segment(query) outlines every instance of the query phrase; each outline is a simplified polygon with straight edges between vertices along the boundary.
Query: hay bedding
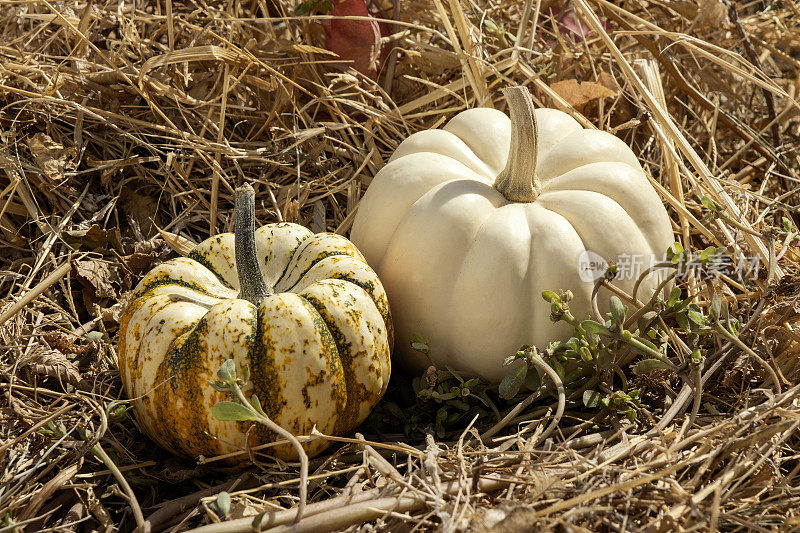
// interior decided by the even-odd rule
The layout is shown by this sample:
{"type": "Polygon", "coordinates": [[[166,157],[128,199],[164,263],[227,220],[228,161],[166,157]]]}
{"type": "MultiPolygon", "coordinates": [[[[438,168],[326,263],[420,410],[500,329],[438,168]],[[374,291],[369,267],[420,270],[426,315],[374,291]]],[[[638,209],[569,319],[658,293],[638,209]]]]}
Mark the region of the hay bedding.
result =
{"type": "MultiPolygon", "coordinates": [[[[402,374],[370,422],[312,465],[309,508],[299,530],[350,529],[509,531],[545,530],[800,530],[800,415],[797,246],[781,217],[797,220],[798,107],[796,99],[800,49],[800,5],[796,2],[735,2],[735,13],[726,2],[575,0],[571,2],[494,0],[372,1],[373,13],[387,20],[383,59],[377,83],[356,76],[325,52],[318,20],[292,17],[294,6],[284,1],[104,1],[6,0],[0,3],[0,425],[0,530],[130,531],[145,517],[151,530],[250,531],[258,514],[268,512],[258,527],[282,531],[292,523],[298,494],[297,465],[277,462],[265,450],[253,451],[254,467],[232,470],[213,458],[185,462],[154,448],[127,414],[115,366],[117,321],[128,292],[149,268],[213,233],[230,228],[233,187],[246,180],[260,191],[259,222],[286,220],[347,234],[360,196],[393,149],[410,132],[438,126],[459,110],[478,105],[503,106],[497,89],[512,83],[528,85],[540,104],[565,108],[585,124],[610,130],[632,145],[670,208],[677,236],[691,252],[715,244],[760,260],[759,279],[747,286],[724,276],[711,284],[749,326],[740,349],[722,337],[703,345],[702,396],[671,372],[628,377],[643,393],[636,423],[571,398],[555,431],[547,431],[556,404],[553,396],[521,394],[510,403],[483,389],[507,421],[493,430],[497,417],[479,401],[454,410],[452,400],[416,399],[402,374]],[[714,218],[700,199],[713,196],[722,211],[714,218]]],[[[420,389],[445,390],[456,382],[443,371],[417,378],[420,389]]],[[[689,280],[699,306],[709,306],[708,285],[689,280]]],[[[673,334],[690,341],[674,323],[673,334]]]]}

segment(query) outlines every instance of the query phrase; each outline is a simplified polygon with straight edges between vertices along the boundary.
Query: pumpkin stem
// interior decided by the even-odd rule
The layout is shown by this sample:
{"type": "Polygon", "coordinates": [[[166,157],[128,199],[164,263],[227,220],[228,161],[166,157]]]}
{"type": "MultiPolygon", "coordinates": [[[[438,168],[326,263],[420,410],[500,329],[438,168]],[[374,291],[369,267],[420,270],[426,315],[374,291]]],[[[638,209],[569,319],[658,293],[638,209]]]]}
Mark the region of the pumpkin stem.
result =
{"type": "Polygon", "coordinates": [[[528,88],[520,86],[514,86],[502,90],[509,109],[511,122],[511,141],[508,159],[506,166],[496,179],[493,187],[500,192],[507,200],[515,202],[531,202],[535,201],[540,191],[540,184],[535,172],[537,156],[537,130],[534,104],[528,88]]]}
{"type": "Polygon", "coordinates": [[[258,306],[264,298],[273,294],[265,282],[262,275],[257,257],[255,239],[255,191],[248,183],[237,188],[235,192],[235,254],[236,264],[240,285],[240,298],[245,299],[258,306]]]}

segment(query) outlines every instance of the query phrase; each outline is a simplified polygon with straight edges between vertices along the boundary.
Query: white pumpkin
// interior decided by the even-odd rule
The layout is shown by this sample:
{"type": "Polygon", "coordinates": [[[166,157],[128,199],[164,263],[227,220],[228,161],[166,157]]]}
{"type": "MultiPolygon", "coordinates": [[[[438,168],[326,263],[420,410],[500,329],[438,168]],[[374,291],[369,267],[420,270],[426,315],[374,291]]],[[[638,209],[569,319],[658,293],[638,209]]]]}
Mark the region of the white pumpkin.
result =
{"type": "MultiPolygon", "coordinates": [[[[119,352],[121,377],[143,430],[160,445],[172,452],[193,457],[217,455],[276,440],[276,435],[264,426],[216,419],[210,410],[217,402],[231,398],[210,386],[223,362],[232,358],[241,377],[247,367],[250,377],[244,393],[257,395],[271,420],[295,435],[309,435],[314,427],[326,434],[346,434],[364,420],[385,391],[389,380],[392,324],[384,288],[356,248],[343,236],[327,233],[314,234],[298,224],[270,224],[254,230],[254,191],[248,185],[237,189],[236,233],[223,233],[202,242],[185,258],[172,259],[151,270],[138,285],[121,322],[119,352]]],[[[321,452],[330,442],[318,440],[303,444],[309,454],[321,452]]],[[[296,450],[286,443],[272,452],[284,458],[297,458],[296,450]]]]}
{"type": "MultiPolygon", "coordinates": [[[[569,306],[578,319],[589,316],[593,281],[582,281],[578,264],[590,251],[609,261],[640,261],[642,270],[650,265],[653,256],[660,259],[674,240],[666,209],[645,176],[637,158],[625,143],[605,131],[586,129],[564,112],[552,109],[535,109],[528,90],[519,86],[504,91],[512,119],[495,109],[479,108],[460,112],[441,129],[417,132],[401,143],[385,167],[376,175],[360,203],[350,237],[382,279],[391,303],[398,342],[396,353],[416,371],[431,363],[427,356],[411,348],[410,339],[416,334],[425,338],[434,362],[497,382],[507,373],[501,362],[524,344],[541,346],[571,333],[568,325],[549,321],[550,306],[540,296],[544,290],[571,289],[576,296],[569,306]]],[[[651,295],[661,277],[655,273],[642,284],[639,297],[651,295]]],[[[631,291],[635,275],[617,282],[631,291]]]]}

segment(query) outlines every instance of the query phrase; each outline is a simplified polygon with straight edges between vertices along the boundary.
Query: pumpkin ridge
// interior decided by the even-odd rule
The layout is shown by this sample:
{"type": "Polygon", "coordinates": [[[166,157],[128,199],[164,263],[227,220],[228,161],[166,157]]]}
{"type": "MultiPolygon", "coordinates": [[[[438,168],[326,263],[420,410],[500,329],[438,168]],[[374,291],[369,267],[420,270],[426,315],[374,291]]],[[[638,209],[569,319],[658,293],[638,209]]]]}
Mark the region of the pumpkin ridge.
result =
{"type": "Polygon", "coordinates": [[[356,278],[347,272],[339,271],[330,272],[327,279],[336,279],[351,283],[363,289],[369,296],[383,320],[384,326],[387,332],[388,342],[390,346],[393,344],[393,337],[394,333],[392,325],[391,313],[386,296],[378,298],[375,292],[376,285],[373,279],[368,282],[356,278]]]}
{"type": "MultiPolygon", "coordinates": [[[[308,232],[302,239],[298,239],[296,244],[289,255],[288,260],[281,273],[276,279],[272,285],[273,289],[277,292],[277,287],[287,272],[291,264],[295,254],[304,242],[305,242],[315,234],[308,232]]],[[[275,229],[292,226],[296,224],[285,222],[279,222],[281,223],[268,224],[257,229],[256,232],[257,238],[259,231],[266,227],[270,227],[270,231],[271,233],[273,228],[275,229]]],[[[269,254],[264,259],[265,264],[270,261],[273,250],[270,247],[269,254]]]]}
{"type": "MultiPolygon", "coordinates": [[[[585,189],[577,189],[572,191],[578,191],[600,195],[609,200],[619,207],[621,211],[625,213],[629,218],[631,228],[632,226],[639,233],[651,253],[656,253],[656,246],[654,245],[628,210],[623,207],[616,199],[601,192],[585,189]]],[[[541,206],[549,211],[560,215],[569,221],[570,219],[558,211],[553,209],[549,209],[543,206],[541,206]]],[[[576,232],[583,243],[584,240],[576,228],[576,232]]],[[[587,251],[593,251],[586,247],[584,242],[584,249],[587,251]]],[[[551,193],[559,192],[568,190],[561,190],[559,191],[551,191],[551,193]]],[[[571,220],[570,225],[574,228],[571,220]]],[[[619,223],[619,221],[614,221],[614,223],[619,223]]]]}
{"type": "Polygon", "coordinates": [[[300,275],[297,281],[289,287],[282,292],[291,292],[300,282],[305,275],[318,263],[324,259],[328,257],[337,256],[345,256],[352,257],[351,255],[344,252],[338,251],[325,251],[318,254],[318,256],[314,258],[309,266],[300,275]]]}
{"type": "MultiPolygon", "coordinates": [[[[346,410],[350,403],[350,397],[353,389],[352,384],[348,382],[347,369],[344,363],[336,338],[331,330],[330,324],[326,321],[320,311],[304,296],[298,295],[304,306],[308,309],[314,323],[321,335],[323,342],[323,346],[322,355],[329,364],[342,372],[343,380],[335,379],[334,393],[338,396],[344,398],[345,406],[344,411],[338,412],[335,428],[336,432],[345,431],[340,428],[349,426],[350,413],[346,410]]],[[[306,387],[311,384],[307,380],[306,387]]],[[[337,331],[338,335],[342,333],[337,331]]]]}
{"type": "MultiPolygon", "coordinates": [[[[304,245],[308,246],[310,239],[319,235],[327,235],[323,233],[324,234],[311,234],[300,242],[297,247],[295,247],[282,273],[275,282],[274,287],[277,292],[280,285],[286,275],[289,271],[290,266],[296,266],[296,262],[299,262],[300,257],[305,250],[304,245]]],[[[299,276],[298,280],[302,278],[319,260],[314,260],[304,272],[299,276]]],[[[291,288],[282,288],[280,292],[290,292],[291,288]]],[[[294,284],[290,287],[293,287],[297,284],[294,284]]],[[[340,255],[338,254],[329,254],[332,255],[340,255]]]]}
{"type": "Polygon", "coordinates": [[[119,364],[119,369],[123,382],[128,384],[132,383],[132,377],[129,371],[129,365],[135,365],[137,368],[142,364],[138,356],[140,347],[138,346],[133,358],[128,357],[127,352],[127,343],[126,339],[129,325],[136,312],[146,304],[147,298],[138,298],[131,301],[126,311],[122,316],[119,331],[118,351],[120,359],[119,364]]]}
{"type": "MultiPolygon", "coordinates": [[[[485,151],[480,145],[486,145],[485,131],[482,127],[480,132],[472,131],[471,122],[476,121],[482,122],[484,118],[491,124],[495,121],[502,122],[504,127],[510,131],[511,122],[506,114],[496,109],[479,107],[466,110],[456,115],[447,122],[442,129],[456,136],[467,146],[475,157],[485,165],[487,178],[493,181],[502,170],[505,165],[505,161],[498,167],[499,161],[490,161],[480,154],[485,151]],[[488,115],[495,115],[489,119],[488,115]],[[477,135],[480,139],[475,138],[477,135]]],[[[489,134],[493,139],[495,136],[491,134],[491,129],[503,129],[503,128],[489,128],[489,134]]],[[[487,153],[483,155],[491,155],[487,153]]]]}
{"type": "MultiPolygon", "coordinates": [[[[140,326],[143,330],[139,336],[136,353],[131,364],[132,370],[127,363],[125,367],[131,370],[128,377],[132,383],[141,379],[142,375],[142,367],[146,362],[144,356],[141,351],[143,348],[142,339],[147,337],[151,331],[157,327],[160,335],[163,325],[163,320],[156,326],[148,326],[154,316],[165,310],[169,306],[175,303],[171,301],[166,301],[162,303],[155,301],[159,295],[140,298],[134,301],[142,303],[130,314],[131,319],[135,316],[135,312],[142,307],[149,305],[148,319],[140,326]]],[[[165,360],[169,352],[175,344],[177,340],[190,331],[195,327],[196,323],[193,322],[188,324],[175,333],[175,336],[166,349],[159,365],[165,360]]],[[[144,402],[144,397],[138,400],[138,402],[144,402]]]]}
{"type": "MultiPolygon", "coordinates": [[[[259,323],[256,349],[251,356],[251,374],[255,392],[259,397],[265,410],[272,420],[294,434],[308,433],[315,425],[321,427],[323,431],[330,431],[336,426],[338,418],[346,405],[346,393],[343,382],[343,372],[334,340],[325,323],[313,307],[297,294],[285,293],[267,297],[259,308],[259,323]],[[293,327],[295,322],[300,326],[311,326],[311,336],[296,338],[301,342],[291,349],[280,346],[282,330],[293,327]],[[304,377],[303,383],[286,395],[286,387],[298,378],[301,373],[304,377]],[[319,397],[320,391],[315,391],[316,403],[311,402],[310,389],[323,384],[321,403],[319,397]],[[294,396],[300,396],[300,402],[305,403],[307,398],[311,409],[287,401],[294,396]],[[304,359],[304,355],[312,356],[317,372],[309,372],[309,366],[304,359]],[[276,304],[280,307],[287,306],[285,315],[271,306],[276,304]],[[277,331],[268,333],[273,325],[277,331]],[[271,319],[266,318],[267,311],[271,313],[271,319]],[[302,306],[303,311],[296,310],[298,306],[302,306]]],[[[302,446],[311,453],[317,453],[329,445],[327,441],[310,441],[302,446]]],[[[278,437],[260,425],[255,431],[260,441],[265,442],[273,441],[278,437]]],[[[296,456],[290,444],[282,444],[275,448],[275,453],[282,457],[289,458],[296,456]]]]}
{"type": "Polygon", "coordinates": [[[594,163],[605,162],[628,165],[643,173],[640,163],[627,144],[615,136],[603,130],[591,129],[582,129],[571,133],[554,144],[540,159],[537,166],[546,170],[539,175],[542,184],[583,166],[594,163]],[[609,153],[616,149],[625,157],[630,156],[630,161],[616,159],[614,155],[609,153]],[[577,144],[587,148],[583,150],[569,149],[570,145],[577,144]],[[600,140],[606,145],[601,148],[596,147],[600,140]],[[565,159],[570,164],[563,164],[565,159]]]}
{"type": "Polygon", "coordinates": [[[197,253],[196,248],[191,251],[187,257],[201,265],[210,271],[218,280],[222,284],[232,290],[236,289],[226,280],[224,278],[221,273],[217,271],[206,257],[198,252],[197,253]]]}
{"type": "MultiPolygon", "coordinates": [[[[255,337],[250,354],[250,373],[253,386],[253,392],[259,399],[265,412],[272,420],[277,422],[283,409],[287,403],[282,394],[282,389],[280,385],[279,374],[275,364],[275,355],[276,349],[274,341],[264,342],[264,331],[268,326],[263,317],[264,311],[262,307],[258,306],[256,317],[255,337]]],[[[266,441],[275,440],[275,434],[266,427],[259,425],[256,430],[259,439],[266,441]]]]}
{"type": "MultiPolygon", "coordinates": [[[[357,371],[357,366],[368,353],[365,349],[357,349],[337,324],[336,318],[330,315],[328,307],[332,307],[341,313],[340,319],[343,324],[351,326],[354,334],[363,325],[369,331],[370,326],[359,309],[358,300],[351,290],[360,291],[366,299],[374,308],[374,312],[380,317],[380,312],[367,291],[357,285],[344,280],[326,279],[310,285],[300,296],[319,313],[336,343],[339,358],[344,374],[347,402],[344,410],[339,419],[337,430],[343,432],[351,432],[361,421],[361,409],[364,404],[373,405],[383,396],[383,390],[379,391],[373,390],[365,384],[357,371]],[[328,306],[316,296],[308,291],[316,285],[329,289],[331,298],[324,299],[334,304],[328,306]]],[[[368,370],[380,378],[382,374],[379,348],[381,344],[373,342],[373,353],[369,356],[370,360],[368,370]]]]}
{"type": "MultiPolygon", "coordinates": [[[[463,296],[462,287],[469,283],[469,275],[475,272],[470,271],[467,264],[474,256],[474,251],[479,249],[479,242],[486,238],[488,242],[496,242],[496,238],[492,239],[488,227],[496,216],[500,220],[507,219],[509,212],[514,215],[515,223],[520,225],[527,230],[530,236],[530,240],[523,239],[527,246],[527,253],[523,254],[527,259],[524,275],[519,281],[520,292],[528,285],[527,280],[533,273],[531,251],[534,245],[533,236],[527,215],[530,205],[505,200],[506,204],[499,207],[492,211],[482,220],[469,244],[465,246],[463,256],[460,260],[458,269],[450,285],[452,289],[449,300],[447,320],[451,323],[458,323],[461,304],[456,299],[463,296]],[[467,275],[467,280],[462,279],[467,275]]],[[[504,318],[501,320],[506,321],[516,318],[516,326],[513,331],[515,335],[523,321],[520,316],[504,318]]],[[[534,299],[526,295],[518,299],[529,303],[534,299]]],[[[450,347],[452,352],[458,353],[459,347],[455,345],[450,347]]],[[[494,273],[484,272],[485,276],[494,276],[494,273]]],[[[503,246],[501,242],[499,246],[503,246]]]]}
{"type": "MultiPolygon", "coordinates": [[[[559,193],[580,192],[592,195],[597,195],[603,198],[619,208],[621,212],[625,214],[628,218],[625,222],[639,234],[651,253],[655,253],[655,248],[650,242],[645,233],[637,222],[633,217],[616,199],[601,192],[584,189],[579,190],[566,190],[550,191],[550,196],[559,193]]],[[[570,222],[570,226],[574,228],[584,245],[585,241],[576,227],[575,223],[567,216],[558,210],[550,208],[540,204],[540,206],[550,211],[558,214],[566,219],[570,222]]],[[[623,221],[615,220],[608,223],[618,224],[623,221]]],[[[641,253],[643,251],[629,250],[628,253],[637,252],[641,253]]],[[[588,251],[596,251],[588,248],[584,248],[588,251]]],[[[544,198],[542,203],[547,203],[544,198]]]]}
{"type": "Polygon", "coordinates": [[[181,450],[183,455],[188,456],[187,449],[199,454],[214,455],[217,451],[208,433],[207,420],[200,416],[204,411],[202,407],[202,392],[204,384],[197,377],[203,368],[200,362],[203,350],[198,337],[208,329],[207,319],[203,316],[189,331],[178,337],[166,354],[156,373],[154,389],[150,394],[157,414],[153,438],[167,443],[172,449],[181,450]]]}
{"type": "MultiPolygon", "coordinates": [[[[289,265],[297,268],[302,260],[305,253],[316,243],[321,249],[313,250],[314,254],[305,269],[298,275],[296,280],[290,285],[279,287],[279,283],[276,283],[276,289],[285,292],[291,292],[314,267],[323,260],[329,257],[340,256],[351,257],[359,261],[364,262],[365,260],[363,256],[353,244],[344,237],[333,233],[319,233],[313,235],[312,239],[304,241],[305,246],[298,249],[295,257],[292,257],[289,265]],[[345,246],[326,246],[326,241],[337,241],[345,246]]],[[[280,281],[289,281],[281,279],[280,281]]]]}
{"type": "Polygon", "coordinates": [[[358,383],[352,365],[354,358],[352,351],[352,343],[346,341],[346,337],[333,321],[329,319],[323,303],[313,295],[304,293],[300,297],[311,306],[324,323],[336,346],[337,357],[344,373],[344,386],[346,399],[345,410],[339,416],[336,427],[338,431],[349,431],[355,424],[357,415],[356,408],[360,402],[364,392],[358,388],[359,384],[363,388],[363,384],[358,383]]]}
{"type": "Polygon", "coordinates": [[[141,288],[141,292],[134,298],[137,299],[144,297],[148,295],[152,295],[153,290],[162,287],[172,285],[176,285],[215,299],[221,300],[228,299],[212,293],[196,283],[172,277],[165,273],[161,276],[155,279],[151,280],[148,284],[141,288]]]}
{"type": "Polygon", "coordinates": [[[630,170],[623,180],[634,180],[641,176],[641,185],[646,185],[640,193],[645,194],[651,193],[653,198],[660,201],[658,194],[654,191],[641,171],[625,163],[603,162],[593,162],[579,167],[553,178],[548,183],[553,184],[543,188],[542,195],[566,191],[581,191],[599,194],[613,201],[634,220],[638,229],[652,252],[661,252],[660,247],[655,241],[664,240],[654,233],[650,236],[641,228],[652,226],[652,223],[644,223],[649,221],[638,220],[634,213],[619,201],[618,195],[612,193],[624,191],[603,190],[606,186],[611,187],[619,185],[619,181],[610,183],[595,179],[591,181],[576,173],[587,170],[606,171],[607,165],[619,166],[621,165],[630,170]],[[589,188],[586,183],[573,185],[572,181],[579,181],[583,179],[587,181],[588,185],[600,183],[600,186],[589,188]]]}

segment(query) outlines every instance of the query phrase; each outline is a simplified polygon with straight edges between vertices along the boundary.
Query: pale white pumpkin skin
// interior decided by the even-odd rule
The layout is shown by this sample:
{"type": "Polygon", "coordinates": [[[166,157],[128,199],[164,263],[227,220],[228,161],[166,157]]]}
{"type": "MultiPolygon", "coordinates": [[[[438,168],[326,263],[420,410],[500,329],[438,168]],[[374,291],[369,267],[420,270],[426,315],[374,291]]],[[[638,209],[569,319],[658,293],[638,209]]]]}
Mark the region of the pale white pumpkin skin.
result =
{"type": "MultiPolygon", "coordinates": [[[[386,296],[380,281],[353,244],[340,235],[315,234],[296,224],[280,223],[260,227],[254,235],[262,276],[275,293],[256,305],[240,298],[233,234],[221,234],[199,244],[188,257],[170,260],[149,272],[136,288],[132,302],[122,317],[119,352],[122,379],[143,430],[167,450],[192,457],[217,455],[276,440],[264,426],[218,420],[210,413],[214,403],[231,398],[208,385],[224,361],[233,358],[240,377],[247,366],[251,377],[245,393],[258,395],[267,414],[282,427],[297,435],[309,435],[314,427],[326,434],[346,433],[363,421],[388,387],[392,325],[386,296]]],[[[276,447],[272,452],[284,458],[296,458],[296,451],[288,444],[276,447]]],[[[303,445],[309,454],[317,454],[330,444],[322,440],[303,445]]]]}
{"type": "MultiPolygon", "coordinates": [[[[564,323],[554,324],[549,320],[550,308],[540,295],[545,290],[571,289],[576,296],[570,307],[577,318],[589,316],[593,282],[580,281],[579,256],[588,249],[609,261],[628,255],[644,259],[643,270],[652,256],[660,259],[674,240],[666,209],[645,176],[635,155],[625,143],[607,132],[584,129],[566,113],[551,109],[536,109],[538,141],[536,172],[542,187],[536,200],[528,203],[510,202],[492,186],[508,160],[512,124],[504,112],[481,108],[460,112],[443,129],[418,132],[404,141],[373,180],[360,203],[350,236],[380,277],[392,303],[397,340],[396,353],[417,372],[431,363],[409,344],[414,333],[427,340],[433,362],[497,382],[507,373],[501,362],[524,344],[545,347],[548,342],[568,336],[571,328],[564,323]]],[[[641,294],[649,296],[661,279],[658,273],[641,285],[641,294]]],[[[632,290],[635,279],[618,281],[623,288],[632,290]]],[[[601,292],[600,299],[607,301],[609,294],[601,292]]]]}

